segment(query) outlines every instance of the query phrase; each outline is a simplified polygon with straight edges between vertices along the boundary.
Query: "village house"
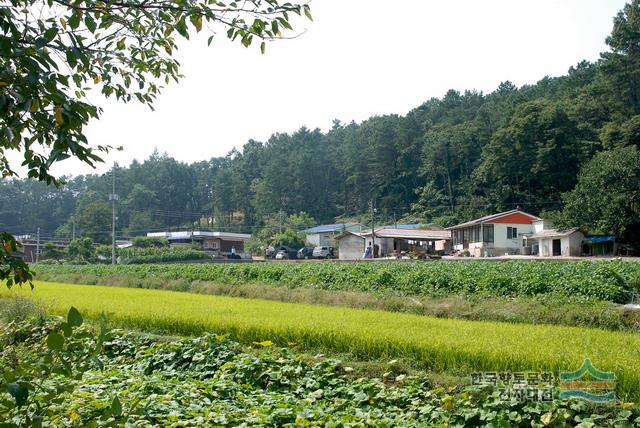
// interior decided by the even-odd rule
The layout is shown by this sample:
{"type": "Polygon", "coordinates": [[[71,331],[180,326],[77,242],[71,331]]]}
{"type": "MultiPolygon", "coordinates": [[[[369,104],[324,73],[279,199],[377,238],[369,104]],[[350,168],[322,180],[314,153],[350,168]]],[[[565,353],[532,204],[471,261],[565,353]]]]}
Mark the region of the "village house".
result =
{"type": "Polygon", "coordinates": [[[542,257],[567,256],[579,257],[584,253],[582,248],[584,237],[582,230],[578,228],[574,228],[566,230],[558,230],[553,228],[550,222],[541,219],[533,223],[534,231],[532,235],[525,236],[526,246],[526,251],[533,255],[538,255],[542,257]]]}
{"type": "Polygon", "coordinates": [[[362,229],[362,225],[355,223],[340,223],[336,224],[321,225],[307,229],[302,232],[306,237],[306,241],[313,246],[333,246],[335,243],[335,238],[339,235],[345,232],[360,232],[362,229]]]}
{"type": "Polygon", "coordinates": [[[507,254],[525,254],[530,253],[525,237],[534,234],[534,223],[543,219],[517,209],[486,216],[451,227],[447,228],[452,233],[453,249],[460,253],[468,251],[470,255],[478,257],[500,256],[507,254]]]}
{"type": "Polygon", "coordinates": [[[57,250],[64,251],[68,245],[68,241],[61,240],[49,241],[45,241],[43,240],[39,241],[30,237],[18,237],[18,240],[22,246],[20,247],[16,256],[28,263],[34,263],[38,261],[46,260],[51,258],[44,254],[44,244],[51,243],[57,250]]]}
{"type": "Polygon", "coordinates": [[[338,245],[338,255],[340,260],[355,260],[362,259],[366,247],[373,244],[375,258],[400,257],[409,253],[418,254],[434,253],[447,251],[451,240],[451,233],[446,230],[425,230],[408,227],[404,228],[400,226],[396,227],[385,227],[379,228],[374,231],[356,232],[346,232],[336,237],[338,245]]]}
{"type": "Polygon", "coordinates": [[[222,255],[228,255],[234,252],[240,256],[244,256],[244,242],[251,238],[250,234],[223,232],[195,231],[180,231],[176,232],[155,232],[147,233],[147,237],[159,237],[166,238],[171,245],[188,245],[195,244],[200,246],[203,250],[220,253],[222,255]]]}

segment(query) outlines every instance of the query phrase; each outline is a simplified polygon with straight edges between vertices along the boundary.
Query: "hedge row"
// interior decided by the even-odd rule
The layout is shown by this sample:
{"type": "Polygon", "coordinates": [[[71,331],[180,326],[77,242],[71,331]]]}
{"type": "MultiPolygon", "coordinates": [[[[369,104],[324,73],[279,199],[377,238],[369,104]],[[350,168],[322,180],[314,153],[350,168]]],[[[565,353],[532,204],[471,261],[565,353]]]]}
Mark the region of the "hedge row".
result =
{"type": "Polygon", "coordinates": [[[617,261],[589,261],[571,262],[549,261],[444,261],[420,262],[387,262],[350,263],[332,262],[308,263],[185,264],[157,265],[36,265],[35,271],[40,274],[39,279],[56,279],[63,275],[86,275],[96,277],[96,283],[101,283],[100,278],[125,277],[134,282],[147,282],[155,278],[189,281],[209,281],[228,284],[257,283],[275,284],[295,288],[299,287],[370,292],[390,292],[401,295],[417,295],[440,296],[455,294],[475,294],[497,296],[533,296],[550,294],[610,301],[621,303],[629,301],[640,280],[640,263],[617,261]]]}

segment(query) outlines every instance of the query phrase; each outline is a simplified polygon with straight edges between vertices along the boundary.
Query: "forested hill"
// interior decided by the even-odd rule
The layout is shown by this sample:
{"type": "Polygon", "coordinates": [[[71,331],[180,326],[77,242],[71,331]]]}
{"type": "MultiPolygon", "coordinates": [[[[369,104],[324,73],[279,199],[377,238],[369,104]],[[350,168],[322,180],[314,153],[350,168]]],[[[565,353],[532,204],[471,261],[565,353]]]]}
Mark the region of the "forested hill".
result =
{"type": "MultiPolygon", "coordinates": [[[[536,214],[543,212],[563,225],[580,225],[594,232],[616,232],[632,238],[640,223],[640,30],[640,2],[635,0],[615,18],[614,29],[607,42],[610,49],[595,63],[582,62],[571,68],[566,76],[550,78],[519,88],[505,81],[492,93],[448,91],[442,98],[429,100],[403,116],[393,115],[373,117],[359,124],[336,122],[328,133],[303,128],[292,134],[275,133],[267,142],[249,141],[237,152],[190,165],[159,154],[116,171],[119,202],[119,228],[124,234],[200,223],[199,227],[215,218],[214,228],[251,232],[278,213],[308,212],[319,223],[343,219],[367,221],[372,200],[381,223],[395,218],[413,221],[432,221],[445,225],[517,206],[536,214]]],[[[33,233],[39,226],[45,235],[70,234],[73,215],[78,233],[93,233],[94,238],[108,237],[111,219],[108,201],[112,177],[90,175],[69,179],[66,186],[58,190],[32,181],[0,181],[0,227],[14,233],[33,233]]]]}

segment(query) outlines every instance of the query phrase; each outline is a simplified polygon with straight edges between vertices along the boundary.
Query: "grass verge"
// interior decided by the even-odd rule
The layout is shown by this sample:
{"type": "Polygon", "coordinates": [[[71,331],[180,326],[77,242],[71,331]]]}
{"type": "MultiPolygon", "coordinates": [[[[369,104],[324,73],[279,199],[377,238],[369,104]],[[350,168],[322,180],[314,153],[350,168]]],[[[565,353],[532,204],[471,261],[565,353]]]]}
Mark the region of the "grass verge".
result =
{"type": "Polygon", "coordinates": [[[625,399],[640,399],[640,334],[571,327],[448,320],[417,315],[235,298],[163,291],[48,283],[38,283],[35,290],[17,289],[0,291],[0,297],[20,295],[41,301],[49,312],[63,313],[72,305],[93,319],[105,312],[112,321],[135,328],[166,333],[195,334],[211,331],[228,334],[240,342],[271,340],[283,345],[293,343],[300,347],[350,353],[359,358],[405,358],[419,362],[429,369],[440,372],[449,370],[470,371],[543,370],[557,372],[577,369],[587,356],[599,369],[614,371],[618,379],[618,394],[625,399]]]}

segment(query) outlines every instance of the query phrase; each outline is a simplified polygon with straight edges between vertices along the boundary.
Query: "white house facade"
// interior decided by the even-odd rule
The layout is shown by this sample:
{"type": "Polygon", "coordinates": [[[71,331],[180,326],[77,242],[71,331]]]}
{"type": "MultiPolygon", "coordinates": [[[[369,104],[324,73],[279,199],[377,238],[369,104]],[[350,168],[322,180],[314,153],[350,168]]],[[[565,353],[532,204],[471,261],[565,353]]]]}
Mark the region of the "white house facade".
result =
{"type": "Polygon", "coordinates": [[[361,224],[353,223],[342,223],[338,224],[321,225],[303,231],[306,237],[306,241],[313,246],[333,246],[335,238],[339,235],[345,232],[360,232],[362,228],[361,224]]]}
{"type": "Polygon", "coordinates": [[[490,215],[448,228],[451,232],[453,241],[453,249],[459,252],[468,251],[472,256],[481,257],[499,256],[507,254],[525,254],[530,253],[526,237],[534,233],[534,223],[543,220],[536,216],[516,209],[509,211],[490,215]]]}
{"type": "Polygon", "coordinates": [[[554,229],[545,229],[538,231],[530,236],[526,237],[528,244],[533,250],[532,252],[542,257],[567,256],[577,257],[582,255],[582,244],[585,238],[583,232],[577,228],[561,231],[554,229]]]}
{"type": "Polygon", "coordinates": [[[346,232],[336,237],[338,248],[338,256],[339,260],[358,260],[362,258],[365,248],[365,238],[358,233],[354,232],[346,232]]]}

